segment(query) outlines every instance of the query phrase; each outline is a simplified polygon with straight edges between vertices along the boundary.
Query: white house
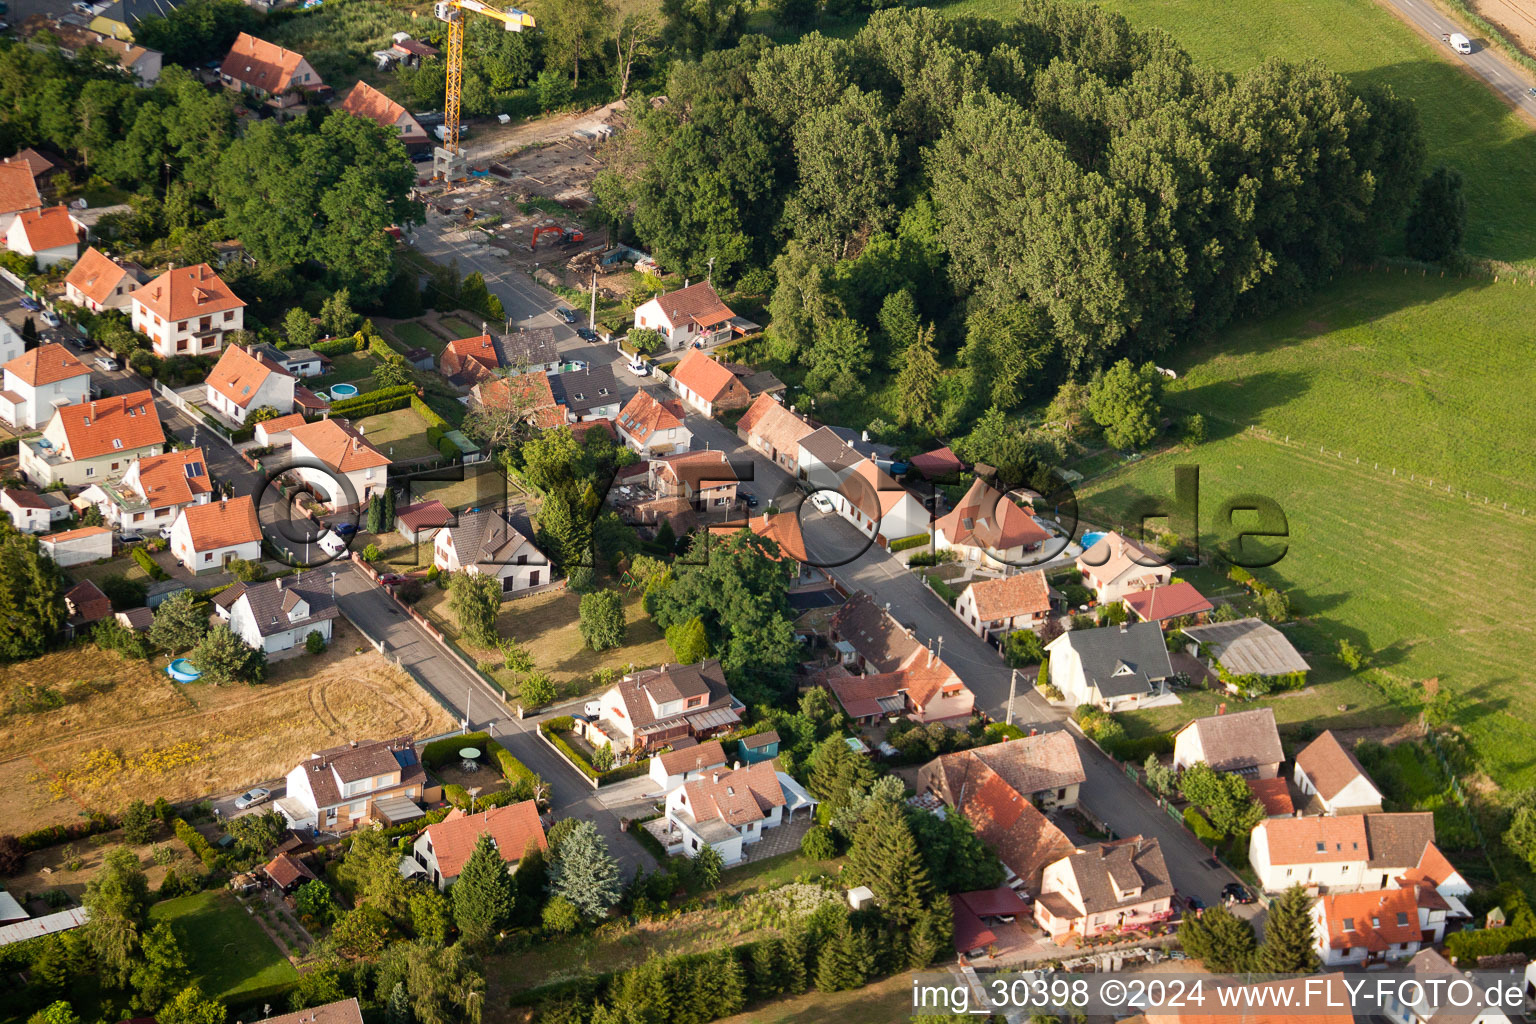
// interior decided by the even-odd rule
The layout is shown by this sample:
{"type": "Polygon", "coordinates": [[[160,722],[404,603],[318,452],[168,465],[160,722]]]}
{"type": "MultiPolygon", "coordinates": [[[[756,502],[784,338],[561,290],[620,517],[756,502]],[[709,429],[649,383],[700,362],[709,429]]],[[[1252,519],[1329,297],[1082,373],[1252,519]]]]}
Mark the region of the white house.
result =
{"type": "Polygon", "coordinates": [[[932,517],[915,496],[906,490],[873,460],[860,454],[827,427],[822,427],[803,437],[798,444],[798,477],[829,502],[837,513],[881,546],[888,546],[893,541],[928,533],[932,517]]]}
{"type": "Polygon", "coordinates": [[[715,771],[683,784],[666,797],[666,819],[682,834],[681,853],[695,858],[706,845],[714,848],[727,866],[742,861],[744,845],[761,841],[765,832],[786,822],[802,807],[812,816],[817,802],[787,774],[776,770],[776,762],[769,760],[727,772],[715,771]]]}
{"type": "Polygon", "coordinates": [[[707,346],[731,338],[731,322],[735,315],[722,301],[708,281],[689,286],[674,292],[658,295],[635,309],[634,328],[657,330],[664,338],[668,347],[673,349],[689,346],[697,341],[707,346]]]}
{"type": "Polygon", "coordinates": [[[4,235],[22,212],[39,209],[41,202],[32,168],[24,161],[10,162],[0,162],[0,236],[4,235]]]}
{"type": "Polygon", "coordinates": [[[1031,507],[1021,504],[977,478],[957,506],[934,523],[934,545],[937,550],[953,550],[963,559],[996,568],[1021,567],[1033,563],[1028,560],[1052,535],[1035,520],[1031,507]]]}
{"type": "Polygon", "coordinates": [[[262,533],[252,495],[243,495],[235,498],[183,507],[171,529],[170,549],[181,564],[196,574],[221,571],[234,559],[257,560],[261,557],[262,533]]]}
{"type": "Polygon", "coordinates": [[[411,737],[383,741],[359,741],[315,752],[287,773],[286,793],[275,805],[292,829],[317,828],[334,834],[376,821],[389,825],[421,817],[423,813],[417,802],[423,799],[427,778],[411,737]]]}
{"type": "Polygon", "coordinates": [[[41,551],[62,567],[84,564],[112,557],[113,532],[105,527],[92,526],[41,536],[39,540],[41,551]]]}
{"type": "Polygon", "coordinates": [[[3,388],[0,392],[0,417],[20,431],[35,430],[45,425],[59,408],[84,402],[89,398],[90,369],[61,344],[48,342],[5,362],[3,369],[3,388]]]}
{"type": "Polygon", "coordinates": [[[434,538],[433,563],[440,571],[448,573],[462,571],[487,574],[500,581],[502,593],[508,595],[551,582],[552,568],[548,558],[531,542],[532,529],[521,510],[483,509],[459,516],[455,522],[439,530],[434,538]]]}
{"type": "Polygon", "coordinates": [[[129,295],[148,278],[143,269],[136,264],[114,260],[92,246],[87,249],[65,278],[66,301],[94,312],[110,309],[128,311],[131,304],[129,295]]]}
{"type": "Polygon", "coordinates": [[[1119,602],[1129,593],[1168,584],[1172,577],[1172,569],[1165,559],[1149,549],[1110,530],[1078,556],[1075,563],[1082,576],[1083,585],[1094,590],[1100,604],[1119,602]]]}
{"type": "Polygon", "coordinates": [[[1442,940],[1446,924],[1445,904],[1424,906],[1413,888],[1345,893],[1324,893],[1313,908],[1313,931],[1316,950],[1325,967],[1371,965],[1406,959],[1442,940]]]}
{"type": "Polygon", "coordinates": [[[26,351],[26,341],[8,322],[0,318],[0,367],[21,355],[26,351]]]}
{"type": "Polygon", "coordinates": [[[46,270],[60,263],[76,260],[79,254],[79,244],[88,232],[86,226],[71,215],[68,208],[61,204],[39,210],[23,212],[11,222],[5,233],[5,246],[12,251],[35,258],[40,269],[46,270]]]}
{"type": "Polygon", "coordinates": [[[1294,781],[1299,790],[1314,797],[1321,813],[1329,815],[1356,814],[1381,810],[1383,797],[1351,750],[1347,750],[1331,730],[1323,733],[1299,752],[1294,759],[1294,781]]]}
{"type": "Polygon", "coordinates": [[[207,263],[190,267],[171,268],[129,294],[132,328],[150,337],[155,354],[164,359],[179,355],[212,355],[220,350],[225,333],[243,329],[244,302],[235,295],[207,263]]]}
{"type": "Polygon", "coordinates": [[[690,349],[675,366],[668,380],[668,387],[680,397],[685,404],[701,415],[712,418],[717,412],[748,406],[750,399],[746,387],[733,372],[700,350],[690,349]]]}
{"type": "Polygon", "coordinates": [[[416,839],[411,853],[402,864],[402,874],[421,874],[441,890],[445,889],[458,877],[483,834],[489,834],[509,873],[515,873],[523,855],[533,845],[544,851],[548,846],[536,803],[530,800],[469,814],[455,807],[442,822],[427,827],[416,839]]]}
{"type": "Polygon", "coordinates": [[[237,582],[214,598],[218,613],[247,644],[270,655],[303,648],[310,632],[318,632],[328,644],[332,636],[332,624],[338,613],[333,593],[334,573],[328,569],[317,569],[295,576],[281,576],[265,582],[248,584],[237,582]]]}
{"type": "Polygon", "coordinates": [[[307,421],[302,413],[295,412],[257,423],[254,434],[257,445],[269,447],[284,446],[291,444],[291,436],[289,432],[293,427],[301,426],[307,421]]]}
{"type": "Polygon", "coordinates": [[[1049,588],[1042,570],[1033,570],[995,579],[976,578],[961,595],[955,604],[955,612],[976,635],[997,642],[1018,629],[1040,630],[1050,618],[1051,607],[1049,588]]]}
{"type": "Polygon", "coordinates": [[[202,448],[189,448],[133,460],[120,482],[93,484],[81,493],[82,498],[96,505],[108,525],[127,532],[153,532],[173,524],[184,508],[212,500],[213,486],[207,470],[207,462],[202,448]]]}
{"type": "Polygon", "coordinates": [[[70,487],[84,487],[92,483],[120,478],[134,459],[160,454],[164,447],[165,437],[151,391],[147,390],[78,403],[57,409],[39,438],[22,440],[19,451],[21,474],[42,488],[61,482],[70,487]]]}
{"type": "Polygon", "coordinates": [[[1048,643],[1050,682],[1058,688],[1069,705],[1089,704],[1110,712],[1135,708],[1164,693],[1166,681],[1173,672],[1161,629],[1153,622],[1070,630],[1048,643]]]}
{"type": "Polygon", "coordinates": [[[0,510],[4,511],[18,530],[28,533],[44,533],[51,529],[53,523],[69,518],[70,506],[67,501],[50,502],[46,495],[23,489],[6,488],[0,491],[0,510]]]}
{"type": "Polygon", "coordinates": [[[765,392],[759,396],[737,422],[737,434],[750,447],[792,475],[798,475],[799,442],[816,429],[793,410],[784,406],[775,395],[765,392]]]}
{"type": "Polygon", "coordinates": [[[712,772],[725,769],[728,762],[722,745],[717,739],[701,743],[688,739],[677,741],[672,749],[653,756],[650,762],[649,777],[657,785],[659,794],[669,793],[683,783],[712,772]]]}
{"type": "Polygon", "coordinates": [[[304,94],[323,88],[324,82],[303,56],[242,31],[236,38],[220,67],[220,79],[227,88],[251,93],[280,109],[295,105],[302,101],[304,94]]]}
{"type": "Polygon", "coordinates": [[[567,420],[573,424],[599,420],[610,420],[617,416],[621,408],[619,386],[611,367],[605,363],[555,374],[545,374],[555,403],[564,407],[567,420]]]}
{"type": "Polygon", "coordinates": [[[1089,845],[1045,867],[1039,896],[1035,900],[1035,922],[1059,944],[1065,944],[1062,937],[1073,934],[1086,938],[1110,932],[1148,930],[1171,919],[1174,888],[1158,839],[1135,836],[1120,840],[1089,845]]]}
{"type": "Polygon", "coordinates": [[[384,127],[396,130],[401,141],[410,152],[428,147],[431,141],[421,124],[401,105],[367,83],[359,80],[337,109],[356,116],[372,120],[384,127]]]}
{"type": "Polygon", "coordinates": [[[248,415],[258,409],[271,407],[281,415],[293,412],[296,381],[294,376],[277,364],[259,355],[255,355],[235,344],[225,349],[206,379],[208,404],[236,424],[244,424],[248,415]]]}
{"type": "Polygon", "coordinates": [[[1249,860],[1265,892],[1279,892],[1296,884],[1331,892],[1383,889],[1425,881],[1453,896],[1465,895],[1464,882],[1435,847],[1433,814],[1427,811],[1265,819],[1256,826],[1250,840],[1249,860]]]}
{"type": "Polygon", "coordinates": [[[1410,959],[1405,970],[1406,976],[1419,983],[1419,987],[1404,986],[1391,992],[1377,1015],[1397,1024],[1511,1024],[1511,1019],[1497,1004],[1496,1000],[1481,994],[1469,1005],[1456,1006],[1447,995],[1451,982],[1468,983],[1473,987],[1470,991],[1487,991],[1481,982],[1458,969],[1433,948],[1423,948],[1410,959]]]}
{"type": "Polygon", "coordinates": [[[375,493],[381,493],[387,485],[387,469],[391,459],[366,441],[363,435],[332,418],[290,427],[291,463],[299,478],[316,489],[336,512],[367,503],[375,493]]]}
{"type": "Polygon", "coordinates": [[[1181,771],[1203,761],[1218,772],[1237,774],[1245,778],[1270,779],[1277,777],[1284,756],[1273,709],[1266,707],[1254,710],[1221,714],[1193,720],[1175,734],[1174,767],[1181,771]]]}
{"type": "Polygon", "coordinates": [[[672,745],[688,737],[700,741],[735,728],[745,706],[730,693],[719,660],[710,659],[695,665],[666,665],[627,674],[599,697],[600,712],[583,727],[587,738],[595,747],[610,742],[617,754],[631,749],[646,751],[672,745]]]}
{"type": "Polygon", "coordinates": [[[683,423],[683,409],[675,401],[659,402],[643,390],[639,390],[618,414],[616,425],[620,439],[644,458],[650,458],[671,453],[688,451],[691,445],[692,433],[683,423]]]}

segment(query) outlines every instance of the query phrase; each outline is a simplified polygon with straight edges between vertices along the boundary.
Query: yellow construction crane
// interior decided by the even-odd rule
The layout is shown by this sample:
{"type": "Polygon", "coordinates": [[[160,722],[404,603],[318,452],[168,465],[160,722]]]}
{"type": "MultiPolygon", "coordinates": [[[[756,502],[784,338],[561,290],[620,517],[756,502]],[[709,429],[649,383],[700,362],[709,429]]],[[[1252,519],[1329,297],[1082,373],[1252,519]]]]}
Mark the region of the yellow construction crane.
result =
{"type": "Polygon", "coordinates": [[[459,146],[460,116],[464,57],[463,53],[465,12],[475,12],[501,22],[505,30],[521,32],[525,27],[535,27],[533,16],[517,8],[496,9],[478,0],[439,0],[434,5],[434,16],[448,25],[448,45],[444,119],[442,144],[434,152],[434,178],[456,180],[466,177],[467,168],[459,146]]]}

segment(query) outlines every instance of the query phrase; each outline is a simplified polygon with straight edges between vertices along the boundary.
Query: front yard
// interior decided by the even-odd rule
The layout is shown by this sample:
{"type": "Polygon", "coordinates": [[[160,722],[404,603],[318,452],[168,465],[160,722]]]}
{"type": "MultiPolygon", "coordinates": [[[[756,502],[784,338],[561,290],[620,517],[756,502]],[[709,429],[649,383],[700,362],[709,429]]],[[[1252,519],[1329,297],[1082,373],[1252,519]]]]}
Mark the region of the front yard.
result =
{"type": "MultiPolygon", "coordinates": [[[[576,697],[596,688],[591,677],[600,670],[621,671],[630,666],[646,668],[672,659],[671,649],[645,611],[640,593],[626,593],[624,602],[628,631],[625,645],[598,653],[587,647],[579,631],[579,594],[563,590],[503,603],[497,622],[499,636],[526,645],[534,658],[536,671],[546,672],[567,697],[576,697]]],[[[520,678],[505,668],[502,654],[476,647],[459,638],[456,618],[449,604],[449,592],[431,586],[416,607],[442,629],[514,699],[519,691],[520,678]]]]}
{"type": "Polygon", "coordinates": [[[394,460],[405,460],[429,457],[436,454],[436,450],[428,441],[426,435],[427,423],[414,409],[407,407],[354,420],[352,425],[364,435],[367,441],[394,460]]]}

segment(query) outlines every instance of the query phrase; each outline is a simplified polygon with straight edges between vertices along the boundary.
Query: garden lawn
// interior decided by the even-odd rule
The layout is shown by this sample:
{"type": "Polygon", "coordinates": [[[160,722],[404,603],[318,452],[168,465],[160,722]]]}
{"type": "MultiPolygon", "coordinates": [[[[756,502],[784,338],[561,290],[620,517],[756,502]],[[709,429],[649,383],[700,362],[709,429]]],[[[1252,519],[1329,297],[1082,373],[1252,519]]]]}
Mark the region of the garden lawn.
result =
{"type": "Polygon", "coordinates": [[[377,358],[367,351],[359,351],[331,356],[331,368],[324,375],[306,380],[303,385],[313,391],[324,390],[337,383],[356,383],[363,392],[372,389],[373,385],[371,376],[372,372],[379,364],[377,358]]]}
{"type": "MultiPolygon", "coordinates": [[[[1375,0],[1223,0],[1103,0],[1101,5],[1124,14],[1134,26],[1167,30],[1201,65],[1240,74],[1272,57],[1298,63],[1315,59],[1359,85],[1384,84],[1417,104],[1428,147],[1428,167],[1443,162],[1459,168],[1465,175],[1470,218],[1464,247],[1473,256],[1536,265],[1536,190],[1530,187],[1531,168],[1536,166],[1536,133],[1478,80],[1454,64],[1443,46],[1426,40],[1375,0]]],[[[1017,9],[1006,0],[961,0],[943,7],[947,13],[1011,18],[1017,9]]]]}
{"type": "Polygon", "coordinates": [[[426,457],[436,454],[436,448],[429,443],[426,436],[427,422],[416,412],[409,407],[388,412],[380,413],[354,421],[353,426],[363,432],[367,441],[395,461],[426,457]]]}
{"type": "Polygon", "coordinates": [[[403,321],[387,326],[384,332],[392,336],[407,349],[419,347],[426,349],[436,355],[440,355],[447,343],[445,339],[415,321],[403,321]]]}
{"type": "Polygon", "coordinates": [[[456,338],[474,337],[481,333],[478,328],[473,326],[461,319],[455,317],[445,316],[440,319],[440,324],[454,334],[456,338]]]}
{"type": "Polygon", "coordinates": [[[208,891],[155,904],[149,911],[150,925],[169,921],[188,959],[190,972],[205,994],[232,1002],[263,989],[297,980],[298,974],[267,935],[228,892],[208,891]]]}

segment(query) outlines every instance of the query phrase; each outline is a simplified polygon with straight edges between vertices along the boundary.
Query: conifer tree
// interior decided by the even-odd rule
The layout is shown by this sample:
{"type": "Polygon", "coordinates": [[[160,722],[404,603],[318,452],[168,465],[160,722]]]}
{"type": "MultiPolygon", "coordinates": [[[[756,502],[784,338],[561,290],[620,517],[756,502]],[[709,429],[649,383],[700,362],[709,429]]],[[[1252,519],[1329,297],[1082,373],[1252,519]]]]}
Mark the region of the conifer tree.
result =
{"type": "Polygon", "coordinates": [[[1265,923],[1265,939],[1259,949],[1255,963],[1258,970],[1265,973],[1311,972],[1317,970],[1320,962],[1316,951],[1311,911],[1314,901],[1299,884],[1288,889],[1271,904],[1265,923]]]}
{"type": "Polygon", "coordinates": [[[465,940],[473,944],[482,942],[510,920],[515,904],[515,886],[490,835],[485,833],[478,838],[475,848],[449,892],[455,919],[465,940]]]}
{"type": "Polygon", "coordinates": [[[857,829],[844,872],[849,884],[869,886],[885,916],[899,927],[908,927],[920,916],[931,893],[931,886],[925,864],[906,820],[903,806],[881,803],[874,806],[857,829]]]}

